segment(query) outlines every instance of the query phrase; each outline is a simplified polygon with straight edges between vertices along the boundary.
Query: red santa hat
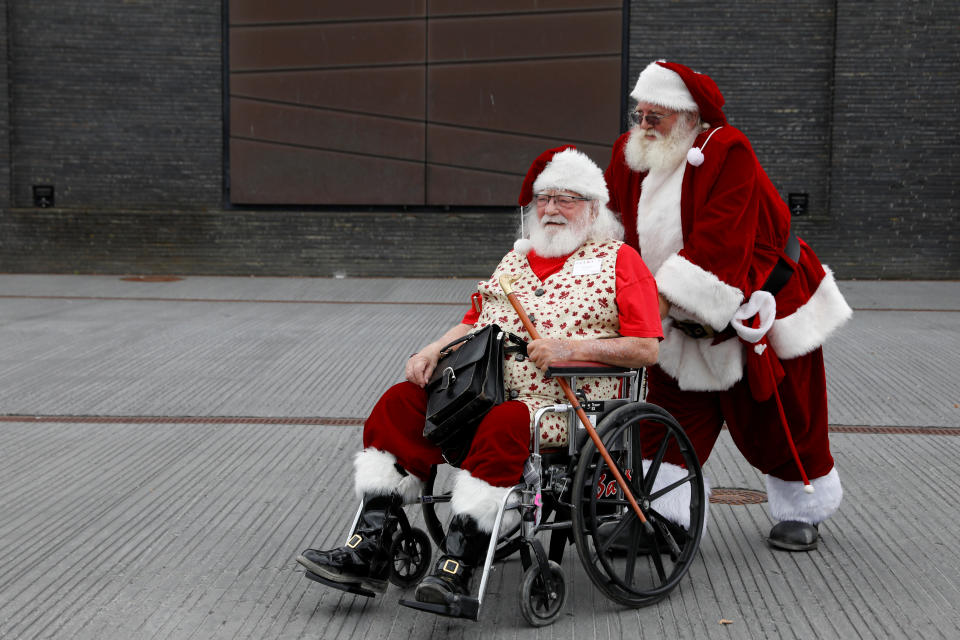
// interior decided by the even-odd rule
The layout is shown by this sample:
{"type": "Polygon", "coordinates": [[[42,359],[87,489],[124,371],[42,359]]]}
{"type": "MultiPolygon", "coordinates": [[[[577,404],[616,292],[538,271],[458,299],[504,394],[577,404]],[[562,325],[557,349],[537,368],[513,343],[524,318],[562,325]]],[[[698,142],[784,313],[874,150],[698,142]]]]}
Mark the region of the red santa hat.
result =
{"type": "Polygon", "coordinates": [[[727,122],[722,110],[725,100],[717,85],[709,76],[695,71],[681,64],[659,60],[649,64],[642,72],[630,96],[637,101],[647,102],[678,111],[698,111],[703,121],[708,123],[713,127],[724,126],[727,122]]]}
{"type": "MultiPolygon", "coordinates": [[[[521,207],[529,206],[534,194],[548,189],[571,191],[593,200],[597,200],[603,207],[610,200],[603,172],[597,164],[573,145],[563,145],[545,151],[534,160],[525,177],[518,200],[521,207]]],[[[521,238],[514,243],[514,249],[521,253],[528,253],[531,247],[530,241],[523,232],[523,213],[521,208],[521,238]]]]}
{"type": "Polygon", "coordinates": [[[534,193],[550,189],[571,191],[593,200],[598,200],[602,206],[610,201],[603,172],[588,156],[570,144],[546,150],[535,159],[525,177],[518,200],[520,206],[526,206],[532,201],[534,193]]]}

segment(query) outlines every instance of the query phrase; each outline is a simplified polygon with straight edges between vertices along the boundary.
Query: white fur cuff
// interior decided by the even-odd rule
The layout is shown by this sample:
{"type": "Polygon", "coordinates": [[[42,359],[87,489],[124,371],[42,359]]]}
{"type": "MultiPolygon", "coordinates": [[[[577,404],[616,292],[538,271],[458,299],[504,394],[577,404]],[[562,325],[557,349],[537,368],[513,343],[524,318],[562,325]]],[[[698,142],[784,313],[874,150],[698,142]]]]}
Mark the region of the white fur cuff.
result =
{"type": "Polygon", "coordinates": [[[663,295],[672,303],[695,316],[719,332],[727,326],[743,300],[743,292],[739,289],[723,282],[716,276],[677,254],[673,254],[665,260],[655,276],[658,288],[663,295]]]}
{"type": "Polygon", "coordinates": [[[796,521],[817,524],[827,519],[836,511],[842,501],[843,491],[835,466],[829,473],[811,481],[815,493],[809,494],[804,491],[803,481],[786,481],[767,475],[766,480],[769,510],[774,519],[780,521],[796,521]]]}
{"type": "Polygon", "coordinates": [[[396,469],[397,460],[393,454],[372,448],[368,448],[357,453],[354,459],[354,483],[356,495],[362,499],[364,495],[389,495],[395,492],[400,494],[405,504],[409,504],[416,501],[422,492],[423,482],[413,474],[403,475],[396,469]]]}
{"type": "Polygon", "coordinates": [[[479,530],[485,533],[492,533],[494,525],[502,503],[507,494],[511,491],[512,487],[496,487],[471,475],[467,470],[459,470],[456,477],[450,503],[452,515],[464,514],[471,517],[477,522],[479,530]]]}
{"type": "Polygon", "coordinates": [[[809,353],[822,345],[828,336],[848,320],[852,315],[852,311],[839,290],[831,270],[824,265],[826,274],[809,300],[790,315],[775,321],[768,337],[769,342],[778,356],[783,359],[791,359],[809,353]]]}

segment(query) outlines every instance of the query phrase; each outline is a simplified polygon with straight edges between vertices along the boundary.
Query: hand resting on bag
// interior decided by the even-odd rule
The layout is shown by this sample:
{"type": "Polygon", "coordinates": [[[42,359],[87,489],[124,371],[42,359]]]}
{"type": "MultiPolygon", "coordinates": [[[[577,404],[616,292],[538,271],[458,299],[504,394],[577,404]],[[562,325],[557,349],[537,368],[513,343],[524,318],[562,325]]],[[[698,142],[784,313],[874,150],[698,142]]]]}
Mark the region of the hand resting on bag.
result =
{"type": "Polygon", "coordinates": [[[430,379],[439,360],[442,347],[470,332],[474,326],[462,323],[453,327],[437,340],[423,347],[419,352],[412,355],[408,360],[405,367],[406,380],[421,387],[425,386],[430,379]]]}

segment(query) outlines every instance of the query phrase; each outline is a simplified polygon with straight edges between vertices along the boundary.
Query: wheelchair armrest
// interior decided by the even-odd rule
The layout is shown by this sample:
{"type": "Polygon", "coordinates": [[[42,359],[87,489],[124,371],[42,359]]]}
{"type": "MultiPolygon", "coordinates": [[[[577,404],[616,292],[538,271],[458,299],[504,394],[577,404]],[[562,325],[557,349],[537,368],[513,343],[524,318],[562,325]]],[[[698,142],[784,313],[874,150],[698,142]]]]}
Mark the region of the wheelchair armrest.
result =
{"type": "Polygon", "coordinates": [[[597,362],[587,361],[558,361],[553,363],[548,367],[547,374],[548,377],[583,376],[615,376],[628,374],[633,370],[629,368],[597,362]]]}

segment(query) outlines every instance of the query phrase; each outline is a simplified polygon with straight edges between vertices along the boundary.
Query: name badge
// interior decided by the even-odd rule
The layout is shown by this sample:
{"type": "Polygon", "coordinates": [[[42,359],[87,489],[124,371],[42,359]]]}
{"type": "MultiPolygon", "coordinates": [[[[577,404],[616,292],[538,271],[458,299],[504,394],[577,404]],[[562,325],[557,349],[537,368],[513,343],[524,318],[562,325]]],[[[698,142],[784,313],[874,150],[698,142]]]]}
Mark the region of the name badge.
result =
{"type": "Polygon", "coordinates": [[[602,260],[599,258],[595,258],[591,259],[575,260],[573,267],[573,275],[589,275],[601,273],[602,264],[602,260]]]}

